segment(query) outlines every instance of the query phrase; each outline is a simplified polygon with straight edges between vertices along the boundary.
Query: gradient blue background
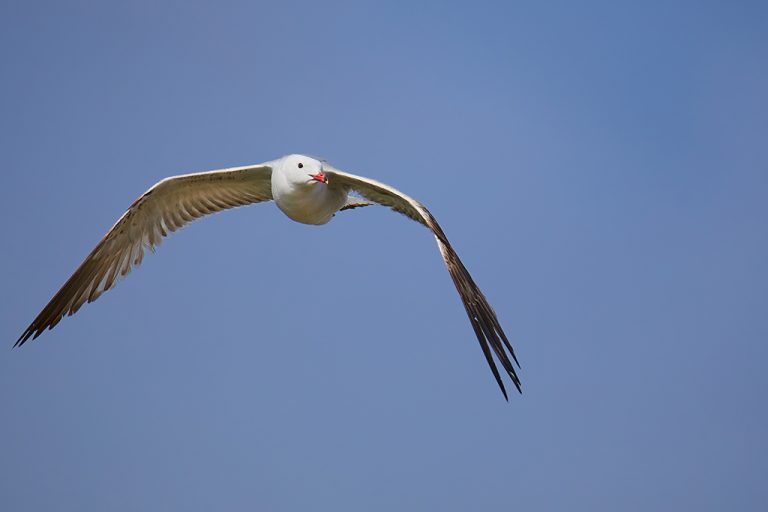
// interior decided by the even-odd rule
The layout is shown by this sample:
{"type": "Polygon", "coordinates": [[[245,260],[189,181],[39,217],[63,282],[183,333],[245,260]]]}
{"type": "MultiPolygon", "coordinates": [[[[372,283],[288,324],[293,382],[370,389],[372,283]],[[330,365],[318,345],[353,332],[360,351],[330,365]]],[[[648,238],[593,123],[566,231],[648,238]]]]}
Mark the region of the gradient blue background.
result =
{"type": "Polygon", "coordinates": [[[764,2],[503,2],[495,3],[241,2],[5,2],[0,7],[1,272],[0,349],[0,508],[10,511],[197,510],[766,510],[768,506],[768,375],[768,9],[764,2]],[[293,224],[270,204],[229,211],[195,223],[173,236],[113,291],[19,351],[9,347],[133,198],[167,175],[261,162],[291,152],[320,155],[338,167],[392,184],[429,205],[495,308],[519,354],[525,393],[505,403],[494,383],[431,236],[423,228],[381,207],[343,213],[323,228],[293,224]]]}

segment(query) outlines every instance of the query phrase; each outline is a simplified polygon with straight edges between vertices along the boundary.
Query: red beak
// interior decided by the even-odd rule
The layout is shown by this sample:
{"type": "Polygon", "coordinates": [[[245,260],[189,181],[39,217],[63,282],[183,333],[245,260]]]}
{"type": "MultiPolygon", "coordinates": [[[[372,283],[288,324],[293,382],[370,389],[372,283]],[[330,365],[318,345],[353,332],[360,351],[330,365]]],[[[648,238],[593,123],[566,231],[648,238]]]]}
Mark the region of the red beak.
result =
{"type": "Polygon", "coordinates": [[[321,171],[316,174],[312,175],[313,174],[308,175],[313,179],[320,182],[327,184],[328,180],[327,175],[322,171],[321,171]]]}

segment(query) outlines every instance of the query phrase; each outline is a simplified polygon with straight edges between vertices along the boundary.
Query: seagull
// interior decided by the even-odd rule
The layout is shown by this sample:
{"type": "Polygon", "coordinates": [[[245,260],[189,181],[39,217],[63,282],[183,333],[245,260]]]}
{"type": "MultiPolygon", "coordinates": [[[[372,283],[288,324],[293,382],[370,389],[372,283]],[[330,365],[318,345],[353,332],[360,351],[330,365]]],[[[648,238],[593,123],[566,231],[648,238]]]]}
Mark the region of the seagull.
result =
{"type": "Polygon", "coordinates": [[[439,224],[423,204],[390,186],[374,180],[340,171],[323,161],[297,153],[261,164],[174,176],[161,180],[138,198],[117,221],[16,341],[14,348],[36,338],[46,329],[52,329],[65,315],[72,316],[86,302],[90,303],[115,286],[116,280],[141,264],[146,247],[154,252],[164,237],[196,219],[222,210],[272,200],[284,214],[294,221],[312,225],[324,225],[339,211],[377,204],[391,208],[428,228],[434,236],[441,254],[462,301],[486,360],[505,399],[510,400],[493,356],[493,352],[520,394],[521,384],[512,361],[519,367],[517,357],[492,308],[453,249],[439,224]]]}

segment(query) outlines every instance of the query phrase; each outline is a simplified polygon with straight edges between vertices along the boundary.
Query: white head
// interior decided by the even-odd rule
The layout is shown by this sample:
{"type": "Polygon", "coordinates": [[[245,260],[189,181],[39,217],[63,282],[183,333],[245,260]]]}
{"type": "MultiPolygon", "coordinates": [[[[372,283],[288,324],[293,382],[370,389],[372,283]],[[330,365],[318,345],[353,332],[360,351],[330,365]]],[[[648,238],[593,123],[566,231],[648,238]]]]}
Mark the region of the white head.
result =
{"type": "Polygon", "coordinates": [[[323,168],[323,162],[308,156],[296,154],[292,154],[281,158],[282,172],[287,179],[296,184],[306,184],[327,183],[328,180],[323,168]]]}

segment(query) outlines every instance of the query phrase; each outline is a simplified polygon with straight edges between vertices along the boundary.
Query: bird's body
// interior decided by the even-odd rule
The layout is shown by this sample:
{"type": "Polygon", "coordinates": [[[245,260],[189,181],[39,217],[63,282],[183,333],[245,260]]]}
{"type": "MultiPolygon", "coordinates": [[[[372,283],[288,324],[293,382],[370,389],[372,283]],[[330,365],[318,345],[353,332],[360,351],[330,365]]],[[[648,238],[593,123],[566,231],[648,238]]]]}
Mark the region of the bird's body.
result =
{"type": "Polygon", "coordinates": [[[309,176],[317,176],[323,173],[323,163],[313,159],[309,160],[301,155],[290,155],[277,161],[273,167],[271,183],[272,196],[280,210],[293,220],[301,223],[319,225],[327,223],[339,209],[343,207],[348,197],[348,191],[342,187],[330,186],[317,186],[318,180],[309,176]],[[301,169],[297,164],[302,164],[301,169]]]}
{"type": "Polygon", "coordinates": [[[301,223],[319,225],[327,223],[338,211],[377,203],[391,208],[422,224],[431,230],[459,294],[486,359],[505,398],[507,394],[493,357],[492,352],[520,392],[520,382],[512,362],[518,363],[514,352],[492,309],[449,243],[443,231],[429,211],[421,203],[389,186],[376,181],[342,172],[314,158],[294,154],[263,164],[176,176],[160,181],[136,200],[120,218],[38,315],[16,342],[18,346],[52,328],[66,315],[73,315],[84,303],[94,301],[142,261],[145,247],[154,250],[169,233],[202,216],[233,207],[272,200],[290,218],[301,223]],[[356,192],[360,197],[351,196],[349,192],[356,192]]]}

